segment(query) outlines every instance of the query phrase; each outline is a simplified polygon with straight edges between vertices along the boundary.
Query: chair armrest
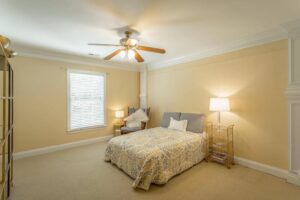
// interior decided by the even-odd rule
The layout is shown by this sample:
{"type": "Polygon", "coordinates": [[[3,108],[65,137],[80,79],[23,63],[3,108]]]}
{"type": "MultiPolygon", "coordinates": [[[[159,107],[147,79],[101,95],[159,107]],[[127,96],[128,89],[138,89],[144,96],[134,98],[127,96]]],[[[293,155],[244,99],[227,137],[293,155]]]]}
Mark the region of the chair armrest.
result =
{"type": "Polygon", "coordinates": [[[142,130],[146,128],[146,124],[148,123],[142,121],[141,124],[141,128],[142,130]]]}
{"type": "Polygon", "coordinates": [[[123,125],[120,127],[126,127],[126,121],[124,121],[123,125]]]}

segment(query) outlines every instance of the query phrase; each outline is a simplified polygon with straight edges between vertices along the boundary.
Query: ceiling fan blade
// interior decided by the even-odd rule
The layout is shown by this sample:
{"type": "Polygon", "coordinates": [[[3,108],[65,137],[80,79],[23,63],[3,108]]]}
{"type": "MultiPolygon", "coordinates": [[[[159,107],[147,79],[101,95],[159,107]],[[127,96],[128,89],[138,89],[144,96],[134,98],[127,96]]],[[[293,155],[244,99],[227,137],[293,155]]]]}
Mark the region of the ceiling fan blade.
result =
{"type": "Polygon", "coordinates": [[[93,43],[88,43],[88,45],[93,46],[121,46],[123,45],[113,44],[107,44],[93,43]]]}
{"type": "Polygon", "coordinates": [[[144,60],[137,50],[134,49],[133,51],[135,52],[135,59],[139,62],[144,62],[144,60]]]}
{"type": "Polygon", "coordinates": [[[109,55],[104,58],[104,60],[109,60],[118,54],[123,50],[119,49],[115,51],[109,55]]]}
{"type": "Polygon", "coordinates": [[[163,49],[156,48],[144,46],[139,46],[141,45],[137,46],[137,49],[140,50],[152,52],[156,53],[160,53],[163,54],[167,52],[163,49]]]}

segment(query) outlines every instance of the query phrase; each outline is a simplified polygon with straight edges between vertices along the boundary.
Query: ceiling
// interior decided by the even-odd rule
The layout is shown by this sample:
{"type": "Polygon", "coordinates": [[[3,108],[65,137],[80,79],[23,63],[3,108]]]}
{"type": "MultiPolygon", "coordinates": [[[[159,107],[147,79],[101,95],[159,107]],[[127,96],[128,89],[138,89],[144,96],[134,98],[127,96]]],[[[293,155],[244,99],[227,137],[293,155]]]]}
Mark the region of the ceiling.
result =
{"type": "MultiPolygon", "coordinates": [[[[0,34],[7,36],[13,41],[13,46],[16,50],[21,52],[29,50],[47,53],[51,52],[63,55],[86,56],[90,53],[97,54],[96,58],[102,58],[113,51],[115,47],[94,47],[86,45],[91,42],[104,43],[117,43],[122,35],[120,33],[129,26],[139,31],[136,37],[140,40],[140,44],[166,49],[167,53],[163,55],[146,52],[141,53],[147,63],[158,63],[202,52],[253,38],[264,37],[270,34],[279,33],[284,30],[280,28],[281,24],[300,18],[300,0],[294,0],[164,0],[35,0],[0,0],[0,34]]],[[[114,60],[118,62],[129,62],[117,56],[114,60]]]]}

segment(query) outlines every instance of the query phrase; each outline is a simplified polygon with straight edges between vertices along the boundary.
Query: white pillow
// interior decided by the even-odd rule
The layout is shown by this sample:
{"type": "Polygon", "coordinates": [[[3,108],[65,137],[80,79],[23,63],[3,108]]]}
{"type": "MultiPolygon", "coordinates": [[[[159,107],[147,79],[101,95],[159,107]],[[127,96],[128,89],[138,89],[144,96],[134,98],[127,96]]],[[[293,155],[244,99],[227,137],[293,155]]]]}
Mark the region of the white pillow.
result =
{"type": "Polygon", "coordinates": [[[138,110],[129,116],[124,119],[124,121],[130,122],[129,121],[147,122],[149,119],[145,112],[141,109],[138,110]]]}
{"type": "Polygon", "coordinates": [[[183,120],[179,121],[176,120],[171,117],[169,127],[167,128],[180,131],[186,132],[187,125],[188,121],[187,120],[183,120]]]}
{"type": "Polygon", "coordinates": [[[137,127],[141,127],[141,122],[139,121],[130,121],[126,122],[126,127],[133,128],[137,127]]]}
{"type": "Polygon", "coordinates": [[[124,121],[128,122],[136,120],[134,118],[134,114],[133,116],[134,113],[130,115],[125,118],[124,117],[124,121]]]}

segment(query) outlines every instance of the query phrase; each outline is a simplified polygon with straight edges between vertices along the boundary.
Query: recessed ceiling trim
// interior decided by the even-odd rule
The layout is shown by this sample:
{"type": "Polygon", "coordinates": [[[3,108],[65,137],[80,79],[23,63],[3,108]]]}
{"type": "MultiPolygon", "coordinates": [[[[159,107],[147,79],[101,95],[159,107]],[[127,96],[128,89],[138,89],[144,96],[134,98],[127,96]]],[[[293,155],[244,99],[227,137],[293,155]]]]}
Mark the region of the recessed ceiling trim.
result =
{"type": "Polygon", "coordinates": [[[147,65],[149,70],[153,70],[162,68],[171,67],[178,64],[187,63],[193,61],[202,59],[213,56],[220,55],[226,53],[243,49],[272,42],[288,38],[288,33],[281,27],[272,31],[259,36],[251,37],[249,39],[241,40],[237,42],[231,43],[230,44],[208,50],[182,56],[164,61],[158,62],[154,62],[150,63],[147,65]]]}
{"type": "Polygon", "coordinates": [[[108,68],[112,68],[124,70],[129,71],[140,71],[141,67],[145,66],[142,64],[121,63],[117,63],[119,62],[110,61],[106,61],[99,59],[80,56],[72,55],[65,55],[61,53],[60,54],[56,53],[51,53],[46,51],[42,51],[36,52],[38,51],[27,48],[26,49],[17,47],[19,45],[16,45],[16,51],[17,51],[19,56],[38,58],[50,60],[59,61],[70,63],[87,65],[108,68]]]}

